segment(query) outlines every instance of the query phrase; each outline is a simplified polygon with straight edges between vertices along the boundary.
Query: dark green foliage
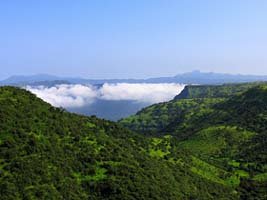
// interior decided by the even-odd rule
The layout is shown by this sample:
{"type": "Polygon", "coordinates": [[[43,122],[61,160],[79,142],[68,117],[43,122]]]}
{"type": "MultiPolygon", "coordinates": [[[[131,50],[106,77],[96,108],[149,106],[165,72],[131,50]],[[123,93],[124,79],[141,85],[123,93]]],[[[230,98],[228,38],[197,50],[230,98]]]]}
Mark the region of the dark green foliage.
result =
{"type": "MultiPolygon", "coordinates": [[[[87,117],[65,112],[64,109],[52,107],[25,90],[11,87],[0,87],[0,199],[115,199],[160,199],[176,199],[238,199],[238,194],[235,187],[220,181],[220,178],[210,179],[198,173],[211,165],[192,156],[180,148],[176,139],[170,136],[159,138],[155,138],[134,133],[113,122],[98,119],[94,117],[87,117]]],[[[226,176],[230,175],[221,171],[226,176]]]]}
{"type": "Polygon", "coordinates": [[[259,85],[267,85],[267,82],[256,82],[252,83],[227,84],[219,85],[190,85],[186,86],[182,92],[173,99],[177,100],[182,99],[203,98],[226,98],[231,97],[235,95],[240,94],[245,91],[251,88],[255,87],[259,85]]]}
{"type": "Polygon", "coordinates": [[[185,120],[190,120],[194,117],[200,117],[195,114],[202,113],[209,113],[211,106],[224,100],[225,99],[219,98],[198,98],[196,99],[183,99],[178,101],[174,100],[164,103],[155,104],[140,111],[136,115],[123,119],[119,121],[122,125],[135,131],[145,133],[153,133],[153,134],[161,132],[170,124],[175,123],[181,123],[185,120]]]}
{"type": "Polygon", "coordinates": [[[188,86],[176,99],[169,102],[154,105],[142,110],[134,116],[121,120],[120,123],[126,127],[148,134],[157,135],[173,135],[176,141],[176,147],[189,152],[192,157],[191,168],[193,172],[211,181],[234,187],[239,193],[241,199],[266,199],[267,191],[266,187],[267,181],[267,87],[265,83],[253,83],[251,84],[244,84],[213,86],[188,86]],[[167,115],[167,117],[161,117],[167,115]]]}
{"type": "Polygon", "coordinates": [[[267,87],[262,85],[248,89],[254,84],[234,85],[214,86],[214,92],[212,86],[198,86],[194,93],[172,101],[153,105],[126,119],[120,120],[122,125],[144,134],[136,134],[122,127],[117,123],[69,113],[60,108],[54,108],[27,91],[11,87],[0,87],[0,199],[128,199],[176,199],[266,199],[267,189],[267,87]]]}
{"type": "MultiPolygon", "coordinates": [[[[155,104],[141,110],[135,115],[126,118],[119,121],[122,125],[131,129],[132,130],[144,133],[152,133],[163,132],[170,129],[166,129],[167,126],[172,127],[171,123],[177,124],[177,122],[181,122],[186,120],[190,120],[189,124],[191,124],[196,117],[199,120],[206,118],[208,113],[211,112],[212,106],[229,98],[242,93],[253,87],[264,85],[267,85],[267,83],[263,82],[257,82],[255,83],[234,84],[214,85],[190,85],[186,86],[184,90],[171,101],[164,103],[155,104]]],[[[187,123],[182,125],[187,126],[187,123]]],[[[174,131],[170,130],[172,132],[174,131]]]]}

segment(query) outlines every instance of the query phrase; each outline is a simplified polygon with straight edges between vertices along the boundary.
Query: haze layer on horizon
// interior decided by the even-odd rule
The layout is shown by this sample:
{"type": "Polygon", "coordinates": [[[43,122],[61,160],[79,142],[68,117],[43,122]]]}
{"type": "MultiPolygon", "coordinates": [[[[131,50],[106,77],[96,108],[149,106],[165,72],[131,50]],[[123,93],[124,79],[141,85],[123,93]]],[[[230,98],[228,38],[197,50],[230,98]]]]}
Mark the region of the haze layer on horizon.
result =
{"type": "Polygon", "coordinates": [[[0,80],[12,75],[47,73],[60,76],[76,76],[96,79],[101,78],[143,78],[165,76],[169,76],[198,69],[205,72],[211,71],[216,72],[250,74],[267,74],[267,16],[267,1],[261,0],[230,0],[220,1],[208,0],[196,1],[192,0],[184,1],[169,0],[171,1],[151,0],[122,1],[118,0],[104,1],[54,1],[50,0],[44,1],[13,1],[0,1],[0,21],[1,25],[0,38],[0,68],[0,80]]]}

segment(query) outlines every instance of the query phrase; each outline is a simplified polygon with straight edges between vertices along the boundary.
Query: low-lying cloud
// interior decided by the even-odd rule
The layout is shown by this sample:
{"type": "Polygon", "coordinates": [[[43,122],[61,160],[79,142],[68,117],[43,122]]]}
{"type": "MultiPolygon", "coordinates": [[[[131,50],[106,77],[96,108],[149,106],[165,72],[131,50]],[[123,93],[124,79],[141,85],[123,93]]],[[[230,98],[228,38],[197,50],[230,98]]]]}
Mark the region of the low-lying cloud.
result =
{"type": "Polygon", "coordinates": [[[71,85],[63,84],[61,85],[57,85],[53,87],[47,88],[49,87],[39,86],[35,87],[27,86],[26,89],[27,89],[33,93],[38,97],[56,107],[67,107],[65,108],[74,107],[81,107],[87,104],[89,104],[93,102],[93,101],[97,96],[97,91],[94,87],[90,86],[85,86],[77,84],[78,85],[71,85]]]}
{"type": "Polygon", "coordinates": [[[183,89],[185,85],[173,83],[152,84],[144,83],[138,83],[132,84],[128,83],[124,83],[110,84],[106,83],[99,87],[95,87],[92,85],[70,84],[71,85],[65,84],[57,85],[52,87],[38,86],[33,87],[31,86],[27,86],[26,89],[37,95],[40,98],[56,107],[66,107],[64,108],[80,107],[91,104],[97,99],[117,101],[118,100],[130,100],[140,102],[150,103],[151,104],[170,100],[176,95],[180,93],[183,89]]]}
{"type": "Polygon", "coordinates": [[[170,100],[171,99],[176,95],[181,92],[181,91],[184,87],[183,85],[177,84],[172,83],[172,84],[165,83],[159,84],[139,84],[119,83],[117,84],[105,84],[102,86],[100,90],[101,98],[107,100],[134,100],[142,102],[152,103],[156,103],[170,100]]]}

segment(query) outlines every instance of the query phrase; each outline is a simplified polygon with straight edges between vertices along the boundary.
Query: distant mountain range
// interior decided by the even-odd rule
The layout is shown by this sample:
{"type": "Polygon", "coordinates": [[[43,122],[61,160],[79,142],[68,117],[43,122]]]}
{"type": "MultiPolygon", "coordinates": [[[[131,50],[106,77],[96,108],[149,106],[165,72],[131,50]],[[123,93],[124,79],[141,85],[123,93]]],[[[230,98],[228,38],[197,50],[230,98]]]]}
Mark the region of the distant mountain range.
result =
{"type": "Polygon", "coordinates": [[[28,85],[37,84],[41,83],[45,85],[47,84],[51,85],[51,81],[54,81],[54,84],[64,83],[68,84],[92,84],[115,83],[173,83],[196,84],[212,84],[235,83],[239,83],[261,81],[267,81],[267,75],[247,75],[235,74],[237,75],[229,74],[215,73],[211,72],[209,73],[196,71],[181,74],[171,77],[160,77],[144,79],[89,79],[69,77],[61,77],[50,75],[44,74],[40,74],[28,76],[12,76],[4,80],[0,81],[0,85],[28,85]]]}

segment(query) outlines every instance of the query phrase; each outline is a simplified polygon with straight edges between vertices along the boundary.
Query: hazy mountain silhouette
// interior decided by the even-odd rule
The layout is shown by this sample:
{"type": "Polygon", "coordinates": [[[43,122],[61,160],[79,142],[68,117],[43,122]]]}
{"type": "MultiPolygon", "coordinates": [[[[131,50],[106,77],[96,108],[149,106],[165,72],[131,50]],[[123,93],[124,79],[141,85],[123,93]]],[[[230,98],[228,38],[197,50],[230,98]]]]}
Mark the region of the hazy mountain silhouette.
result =
{"type": "Polygon", "coordinates": [[[267,75],[254,75],[228,74],[208,72],[193,71],[193,72],[184,73],[171,77],[160,77],[144,79],[90,79],[67,77],[61,77],[50,75],[44,74],[40,74],[28,76],[12,76],[4,80],[0,81],[0,85],[11,85],[28,84],[32,84],[36,82],[53,81],[59,80],[74,84],[92,84],[115,83],[172,83],[196,84],[211,84],[234,83],[250,82],[261,81],[267,81],[267,75]]]}

